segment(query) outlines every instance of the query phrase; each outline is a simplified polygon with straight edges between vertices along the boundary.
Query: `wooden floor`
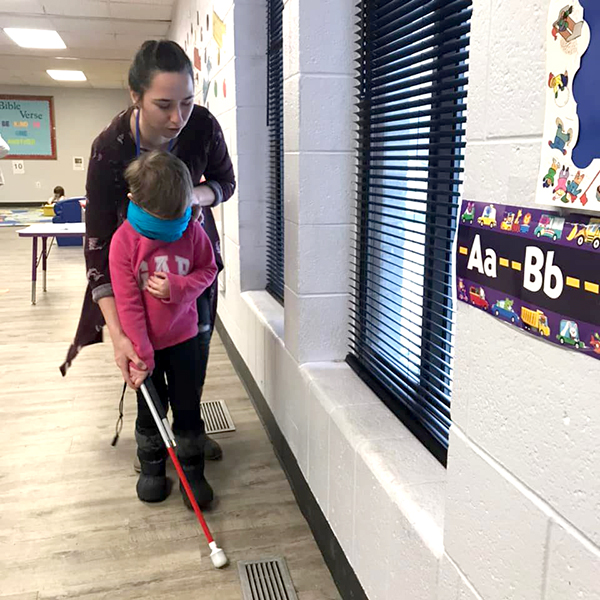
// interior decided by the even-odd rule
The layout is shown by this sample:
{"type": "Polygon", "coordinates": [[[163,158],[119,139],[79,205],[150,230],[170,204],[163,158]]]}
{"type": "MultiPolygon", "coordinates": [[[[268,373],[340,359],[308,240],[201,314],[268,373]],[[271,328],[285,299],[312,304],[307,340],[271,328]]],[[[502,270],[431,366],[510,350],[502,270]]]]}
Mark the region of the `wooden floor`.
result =
{"type": "Polygon", "coordinates": [[[225,549],[232,565],[221,572],[213,568],[194,516],[184,507],[177,488],[164,504],[144,506],[135,495],[136,476],[133,470],[135,399],[130,391],[126,397],[126,420],[119,446],[111,448],[121,384],[108,343],[85,349],[63,380],[58,369],[75,330],[85,284],[81,248],[53,248],[49,263],[48,293],[39,292],[37,307],[30,304],[31,241],[18,239],[15,228],[0,229],[0,600],[42,600],[76,598],[88,600],[171,599],[238,600],[242,598],[236,561],[285,556],[300,600],[339,600],[339,596],[259,420],[218,339],[213,344],[205,398],[225,399],[238,431],[218,438],[224,449],[224,460],[207,466],[207,476],[220,500],[207,518],[219,545],[225,549]]]}

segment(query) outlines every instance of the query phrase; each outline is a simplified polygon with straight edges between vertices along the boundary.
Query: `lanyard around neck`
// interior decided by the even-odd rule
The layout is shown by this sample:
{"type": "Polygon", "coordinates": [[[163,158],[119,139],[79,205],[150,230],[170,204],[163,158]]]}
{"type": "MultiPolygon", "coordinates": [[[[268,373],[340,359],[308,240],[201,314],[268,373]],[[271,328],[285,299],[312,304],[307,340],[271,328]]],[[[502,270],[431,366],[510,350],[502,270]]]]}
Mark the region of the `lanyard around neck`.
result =
{"type": "MultiPolygon", "coordinates": [[[[140,128],[139,124],[140,114],[140,109],[137,109],[136,116],[136,157],[139,157],[141,153],[140,128]]],[[[175,141],[173,138],[169,143],[167,151],[171,152],[175,141]]]]}

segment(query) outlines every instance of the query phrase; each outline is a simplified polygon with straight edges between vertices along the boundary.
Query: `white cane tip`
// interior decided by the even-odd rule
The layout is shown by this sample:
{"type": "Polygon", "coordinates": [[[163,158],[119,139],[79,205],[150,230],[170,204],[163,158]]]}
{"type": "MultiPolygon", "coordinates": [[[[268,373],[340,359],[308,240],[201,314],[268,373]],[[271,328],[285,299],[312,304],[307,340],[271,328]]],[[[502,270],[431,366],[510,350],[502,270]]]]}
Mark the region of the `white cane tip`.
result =
{"type": "Polygon", "coordinates": [[[213,564],[216,568],[223,568],[228,564],[228,560],[223,550],[218,548],[211,552],[210,557],[213,564]]]}

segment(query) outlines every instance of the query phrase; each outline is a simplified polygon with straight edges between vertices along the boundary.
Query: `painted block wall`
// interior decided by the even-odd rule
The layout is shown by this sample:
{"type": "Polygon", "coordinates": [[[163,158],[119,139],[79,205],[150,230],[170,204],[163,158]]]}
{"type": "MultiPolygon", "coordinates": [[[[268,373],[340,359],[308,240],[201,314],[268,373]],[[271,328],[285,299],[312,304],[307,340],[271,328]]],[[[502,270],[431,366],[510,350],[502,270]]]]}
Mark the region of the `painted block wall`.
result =
{"type": "MultiPolygon", "coordinates": [[[[482,598],[486,600],[559,600],[600,598],[600,467],[600,405],[593,396],[599,367],[594,360],[542,342],[459,302],[457,321],[455,380],[452,413],[455,426],[451,441],[445,521],[445,569],[458,573],[458,584],[439,598],[482,598]]],[[[548,142],[542,137],[547,85],[545,45],[549,2],[474,0],[471,52],[464,195],[466,199],[534,207],[541,147],[548,142]]]]}
{"type": "MultiPolygon", "coordinates": [[[[446,471],[345,365],[350,232],[353,202],[353,155],[352,82],[353,5],[342,0],[286,0],[284,14],[284,77],[286,264],[285,310],[264,291],[264,207],[266,159],[265,96],[265,4],[258,0],[215,3],[229,8],[234,42],[231,59],[236,93],[222,105],[211,99],[210,106],[229,133],[240,186],[224,213],[226,283],[218,313],[273,412],[315,496],[371,600],[596,600],[600,599],[599,474],[600,406],[594,395],[597,363],[545,344],[464,305],[458,306],[456,371],[449,467],[446,471]],[[245,77],[249,63],[257,67],[252,77],[245,77]]],[[[546,0],[520,4],[513,0],[474,0],[466,155],[465,198],[532,206],[536,182],[544,109],[546,0]]],[[[171,36],[183,42],[197,6],[207,11],[208,1],[180,1],[171,36]]]]}

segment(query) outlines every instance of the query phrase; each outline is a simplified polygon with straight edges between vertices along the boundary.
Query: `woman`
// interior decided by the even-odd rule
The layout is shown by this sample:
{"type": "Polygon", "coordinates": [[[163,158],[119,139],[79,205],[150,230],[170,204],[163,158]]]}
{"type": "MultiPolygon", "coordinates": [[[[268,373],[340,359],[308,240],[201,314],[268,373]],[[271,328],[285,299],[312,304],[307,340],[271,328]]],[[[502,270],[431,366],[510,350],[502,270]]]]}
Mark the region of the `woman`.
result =
{"type": "MultiPolygon", "coordinates": [[[[118,319],[109,270],[109,248],[112,236],[127,215],[128,199],[124,171],[134,158],[142,152],[150,150],[170,151],[187,165],[193,180],[196,212],[201,211],[205,230],[212,243],[219,272],[223,268],[219,240],[211,208],[230,198],[235,189],[234,172],[220,125],[207,109],[194,105],[193,69],[189,59],[181,47],[173,41],[145,41],[137,53],[129,70],[129,86],[133,106],[118,115],[93,143],[87,179],[86,234],[85,250],[88,284],[76,337],[61,368],[63,376],[82,346],[102,342],[102,326],[106,324],[113,344],[115,360],[126,382],[132,384],[129,373],[130,361],[143,371],[146,367],[136,354],[131,342],[124,334],[118,319]]],[[[218,290],[216,281],[198,300],[199,327],[198,344],[199,351],[198,384],[200,395],[204,384],[211,335],[215,319],[218,290]]],[[[221,447],[202,433],[197,441],[199,448],[195,459],[203,463],[204,458],[221,458],[221,447]]]]}

